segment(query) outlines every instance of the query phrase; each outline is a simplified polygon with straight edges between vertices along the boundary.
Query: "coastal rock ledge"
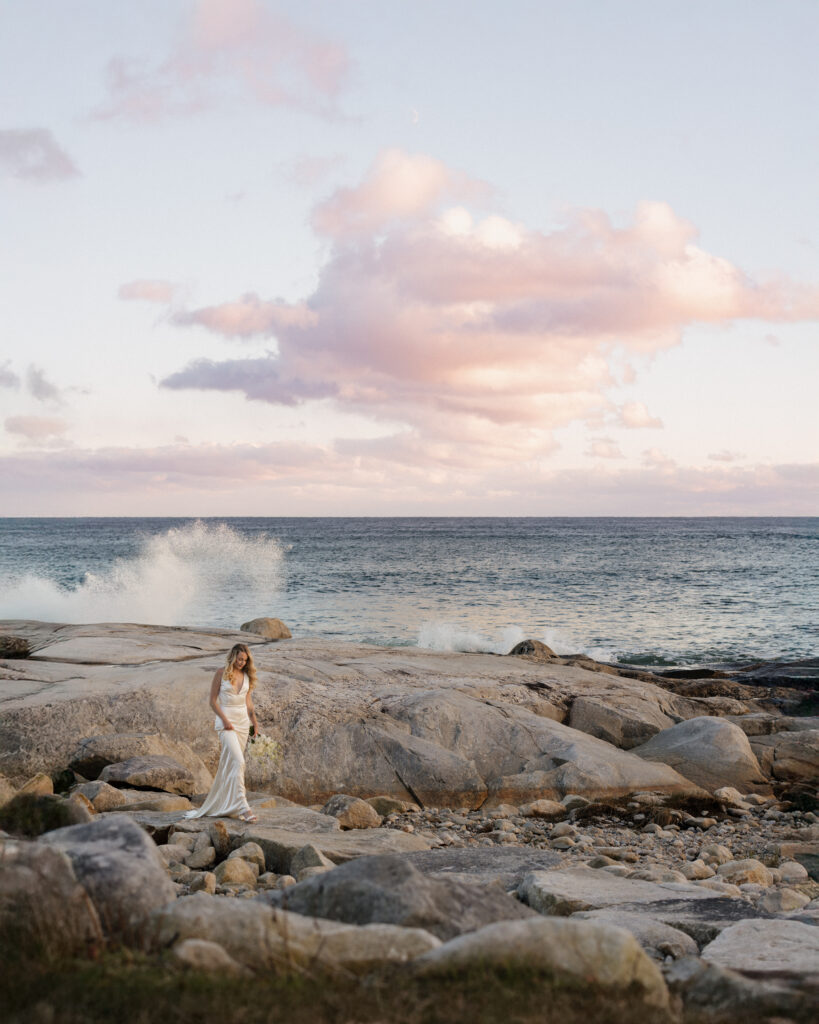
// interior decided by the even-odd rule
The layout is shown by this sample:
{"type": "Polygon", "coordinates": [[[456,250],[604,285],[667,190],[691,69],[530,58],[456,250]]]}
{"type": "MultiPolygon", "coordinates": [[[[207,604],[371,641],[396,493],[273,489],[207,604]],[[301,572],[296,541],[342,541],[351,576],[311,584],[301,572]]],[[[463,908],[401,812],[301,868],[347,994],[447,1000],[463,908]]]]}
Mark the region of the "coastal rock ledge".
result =
{"type": "MultiPolygon", "coordinates": [[[[113,744],[124,751],[144,736],[158,737],[149,752],[171,751],[203,790],[219,756],[207,699],[209,680],[229,647],[239,639],[251,646],[260,675],[255,700],[263,730],[281,742],[282,758],[265,764],[248,760],[249,785],[301,804],[323,804],[336,793],[357,797],[387,796],[424,807],[479,808],[576,795],[599,801],[647,791],[661,795],[701,795],[737,781],[713,771],[726,730],[743,743],[745,790],[769,791],[768,783],[736,722],[761,710],[755,700],[679,696],[650,681],[595,670],[595,664],[373,646],[320,639],[270,641],[246,632],[125,624],[69,625],[24,621],[0,621],[0,633],[22,638],[29,646],[28,658],[0,661],[0,773],[18,786],[37,772],[52,774],[81,761],[78,751],[105,746],[93,737],[132,737],[113,744]],[[690,726],[699,739],[681,759],[675,744],[664,745],[660,739],[690,726]],[[635,715],[639,715],[642,746],[632,751],[635,715]],[[590,706],[601,711],[609,724],[602,730],[600,714],[588,714],[590,706]],[[698,729],[692,718],[719,727],[698,729]],[[584,713],[572,713],[582,700],[584,713]]],[[[106,779],[115,785],[123,769],[108,769],[106,779]]],[[[88,778],[98,779],[105,766],[97,763],[88,778]]]]}

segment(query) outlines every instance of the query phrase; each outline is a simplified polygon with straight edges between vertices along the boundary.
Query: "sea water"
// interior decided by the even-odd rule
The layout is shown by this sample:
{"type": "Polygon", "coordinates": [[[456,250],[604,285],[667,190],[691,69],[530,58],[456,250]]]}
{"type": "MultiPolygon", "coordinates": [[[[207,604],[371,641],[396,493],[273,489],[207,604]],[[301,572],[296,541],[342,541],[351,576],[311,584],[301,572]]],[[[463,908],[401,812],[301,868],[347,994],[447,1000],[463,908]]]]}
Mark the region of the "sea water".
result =
{"type": "Polygon", "coordinates": [[[436,518],[22,519],[0,519],[0,619],[27,618],[66,622],[118,621],[234,628],[253,616],[277,616],[286,622],[295,636],[319,636],[392,645],[416,645],[442,650],[507,652],[522,637],[541,639],[559,653],[584,652],[598,659],[650,666],[743,664],[754,661],[814,657],[819,650],[819,518],[436,518]]]}

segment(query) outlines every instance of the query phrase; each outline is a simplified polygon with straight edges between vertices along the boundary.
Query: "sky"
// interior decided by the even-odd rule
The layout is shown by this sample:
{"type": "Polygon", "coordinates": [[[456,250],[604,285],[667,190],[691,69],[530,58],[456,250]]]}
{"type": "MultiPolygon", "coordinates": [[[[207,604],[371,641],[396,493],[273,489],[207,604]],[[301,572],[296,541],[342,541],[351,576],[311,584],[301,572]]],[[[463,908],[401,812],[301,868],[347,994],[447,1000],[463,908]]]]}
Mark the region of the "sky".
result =
{"type": "Polygon", "coordinates": [[[819,120],[819,6],[812,0],[311,0],[0,0],[0,515],[45,515],[816,515],[819,508],[819,120]]]}

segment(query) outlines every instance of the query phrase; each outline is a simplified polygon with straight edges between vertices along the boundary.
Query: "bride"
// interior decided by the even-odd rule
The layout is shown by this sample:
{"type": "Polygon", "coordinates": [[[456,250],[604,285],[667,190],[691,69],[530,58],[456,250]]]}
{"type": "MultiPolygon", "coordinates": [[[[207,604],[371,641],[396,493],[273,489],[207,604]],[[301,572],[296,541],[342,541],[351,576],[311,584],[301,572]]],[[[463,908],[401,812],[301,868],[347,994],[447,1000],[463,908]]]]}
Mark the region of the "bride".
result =
{"type": "Polygon", "coordinates": [[[250,823],[258,821],[247,803],[244,775],[245,767],[244,753],[251,723],[256,736],[260,732],[251,695],[257,680],[256,670],[249,648],[240,642],[232,647],[227,657],[224,669],[217,670],[212,680],[209,703],[216,715],[215,728],[220,737],[221,753],[217,772],[210,790],[201,807],[186,814],[185,818],[196,818],[204,816],[231,816],[250,823]]]}

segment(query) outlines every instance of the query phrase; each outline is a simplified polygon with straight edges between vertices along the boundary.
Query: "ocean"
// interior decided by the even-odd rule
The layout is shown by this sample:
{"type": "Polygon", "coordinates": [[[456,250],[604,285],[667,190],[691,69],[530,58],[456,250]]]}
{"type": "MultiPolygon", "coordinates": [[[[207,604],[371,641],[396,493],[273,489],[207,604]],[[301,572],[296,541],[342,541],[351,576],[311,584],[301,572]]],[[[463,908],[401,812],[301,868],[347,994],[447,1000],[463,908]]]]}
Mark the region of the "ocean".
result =
{"type": "Polygon", "coordinates": [[[644,666],[720,666],[815,657],[819,651],[819,518],[228,518],[224,519],[114,518],[0,518],[0,618],[28,618],[66,622],[119,621],[234,628],[253,616],[283,618],[295,636],[319,636],[390,645],[504,653],[525,636],[540,639],[561,654],[583,652],[601,660],[644,666]]]}

